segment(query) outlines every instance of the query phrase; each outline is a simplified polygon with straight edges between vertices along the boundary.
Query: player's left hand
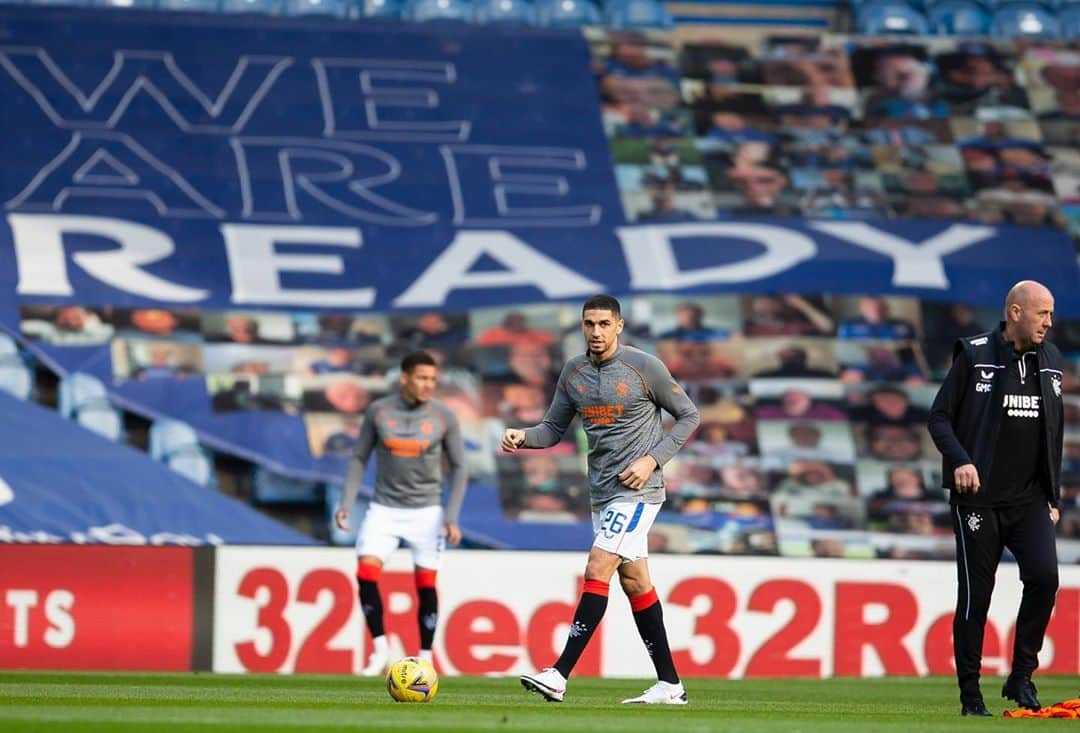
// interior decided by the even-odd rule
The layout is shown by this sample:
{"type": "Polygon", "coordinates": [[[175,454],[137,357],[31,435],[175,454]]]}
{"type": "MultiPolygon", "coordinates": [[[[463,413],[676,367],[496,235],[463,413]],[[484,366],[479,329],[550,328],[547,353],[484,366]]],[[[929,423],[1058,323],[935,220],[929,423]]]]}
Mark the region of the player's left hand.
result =
{"type": "Polygon", "coordinates": [[[340,508],[334,515],[335,521],[339,529],[346,531],[349,529],[348,521],[349,511],[340,508]]]}
{"type": "Polygon", "coordinates": [[[445,532],[447,543],[452,546],[455,546],[459,544],[462,538],[462,534],[459,525],[451,523],[445,523],[445,532]]]}
{"type": "Polygon", "coordinates": [[[1060,517],[1060,510],[1056,507],[1050,507],[1050,517],[1054,525],[1058,524],[1060,517]]]}
{"type": "Polygon", "coordinates": [[[621,483],[629,488],[636,490],[642,489],[655,470],[658,464],[652,456],[647,455],[633,461],[630,465],[619,474],[618,478],[621,483]]]}

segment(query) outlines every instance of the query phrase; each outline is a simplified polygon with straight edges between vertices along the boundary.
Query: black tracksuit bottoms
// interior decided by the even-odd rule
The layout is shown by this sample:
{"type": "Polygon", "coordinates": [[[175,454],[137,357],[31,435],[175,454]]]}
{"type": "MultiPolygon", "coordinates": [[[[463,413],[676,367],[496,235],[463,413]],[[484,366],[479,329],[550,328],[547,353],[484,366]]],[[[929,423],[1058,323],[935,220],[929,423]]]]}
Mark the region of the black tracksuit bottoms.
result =
{"type": "Polygon", "coordinates": [[[1016,629],[1011,673],[1030,677],[1038,665],[1037,654],[1041,648],[1059,584],[1054,525],[1050,518],[1048,504],[1043,500],[1017,506],[999,507],[974,507],[952,505],[951,510],[957,546],[958,594],[953,626],[955,662],[962,699],[978,697],[984,630],[997,568],[1004,548],[1008,548],[1016,559],[1023,588],[1016,629]]]}

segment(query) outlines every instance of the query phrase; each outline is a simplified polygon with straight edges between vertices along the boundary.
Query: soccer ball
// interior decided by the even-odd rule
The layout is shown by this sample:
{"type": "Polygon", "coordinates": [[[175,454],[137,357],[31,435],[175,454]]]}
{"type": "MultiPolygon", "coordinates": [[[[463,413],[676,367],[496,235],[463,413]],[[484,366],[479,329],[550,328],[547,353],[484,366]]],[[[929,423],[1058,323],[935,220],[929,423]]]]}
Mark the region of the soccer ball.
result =
{"type": "Polygon", "coordinates": [[[438,676],[432,664],[419,657],[406,657],[391,664],[386,679],[387,690],[390,696],[397,702],[429,702],[435,698],[438,688],[438,676]]]}

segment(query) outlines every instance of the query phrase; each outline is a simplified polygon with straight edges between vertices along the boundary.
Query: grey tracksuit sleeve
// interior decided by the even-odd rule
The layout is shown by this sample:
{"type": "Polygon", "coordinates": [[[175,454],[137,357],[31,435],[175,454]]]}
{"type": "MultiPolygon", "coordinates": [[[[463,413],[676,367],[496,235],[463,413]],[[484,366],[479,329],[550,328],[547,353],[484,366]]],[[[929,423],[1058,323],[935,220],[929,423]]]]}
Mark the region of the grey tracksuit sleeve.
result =
{"type": "Polygon", "coordinates": [[[662,362],[657,359],[646,362],[643,371],[656,402],[677,420],[675,425],[648,453],[662,466],[672,459],[678,451],[686,442],[699,424],[700,416],[697,408],[675,380],[662,362]]]}
{"type": "Polygon", "coordinates": [[[373,405],[365,414],[357,444],[354,450],[354,455],[348,466],[346,477],[338,509],[342,510],[351,511],[356,502],[364,475],[367,461],[376,444],[376,435],[374,427],[373,410],[373,405]]]}
{"type": "Polygon", "coordinates": [[[447,523],[458,524],[467,485],[467,476],[464,443],[459,421],[450,410],[443,410],[446,423],[446,429],[443,439],[443,451],[446,456],[450,471],[450,490],[445,517],[447,523]]]}
{"type": "Polygon", "coordinates": [[[556,387],[552,402],[540,424],[525,430],[525,440],[522,447],[527,448],[546,448],[556,445],[562,438],[576,414],[576,408],[568,397],[565,382],[569,369],[569,363],[563,370],[556,387]]]}

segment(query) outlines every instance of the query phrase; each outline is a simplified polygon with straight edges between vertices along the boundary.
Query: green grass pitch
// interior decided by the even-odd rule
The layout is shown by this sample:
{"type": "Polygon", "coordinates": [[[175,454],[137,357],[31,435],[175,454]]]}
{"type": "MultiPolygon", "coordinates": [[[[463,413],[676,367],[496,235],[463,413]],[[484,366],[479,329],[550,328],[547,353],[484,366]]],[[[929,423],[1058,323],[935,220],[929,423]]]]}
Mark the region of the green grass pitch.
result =
{"type": "MultiPolygon", "coordinates": [[[[535,731],[539,733],[709,731],[831,732],[972,730],[981,726],[1006,726],[1012,729],[1073,729],[1074,721],[960,718],[954,680],[943,678],[900,678],[861,680],[685,680],[691,703],[686,707],[621,706],[618,700],[638,694],[650,681],[572,679],[564,704],[547,703],[522,689],[516,678],[444,678],[435,701],[427,704],[397,704],[388,697],[381,679],[328,676],[239,676],[208,674],[70,673],[0,672],[0,731],[6,733],[66,731],[85,733],[277,732],[368,731],[418,732],[455,731],[535,731]]],[[[1037,678],[1041,700],[1047,704],[1080,695],[1080,676],[1037,678]]],[[[1008,705],[999,696],[1001,679],[983,680],[988,707],[998,716],[1008,705]]]]}

